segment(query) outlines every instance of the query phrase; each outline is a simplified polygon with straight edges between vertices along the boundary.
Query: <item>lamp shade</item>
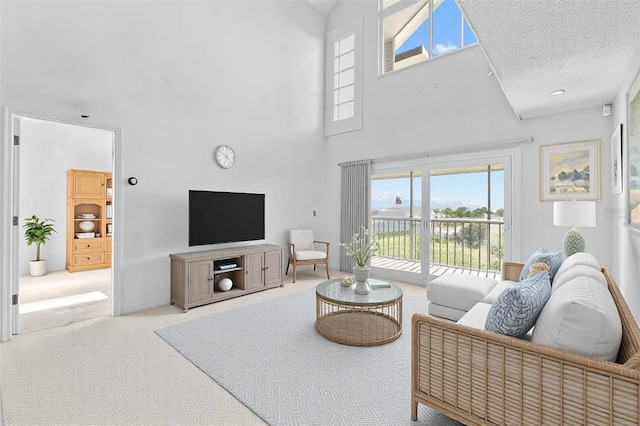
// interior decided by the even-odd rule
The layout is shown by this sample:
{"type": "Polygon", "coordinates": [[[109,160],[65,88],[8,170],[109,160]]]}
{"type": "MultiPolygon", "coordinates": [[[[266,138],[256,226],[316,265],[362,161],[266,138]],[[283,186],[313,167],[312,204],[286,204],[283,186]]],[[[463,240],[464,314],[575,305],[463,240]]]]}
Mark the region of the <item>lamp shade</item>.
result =
{"type": "Polygon", "coordinates": [[[559,226],[586,227],[596,227],[596,203],[592,201],[554,201],[554,212],[553,217],[554,221],[554,225],[559,226]]]}

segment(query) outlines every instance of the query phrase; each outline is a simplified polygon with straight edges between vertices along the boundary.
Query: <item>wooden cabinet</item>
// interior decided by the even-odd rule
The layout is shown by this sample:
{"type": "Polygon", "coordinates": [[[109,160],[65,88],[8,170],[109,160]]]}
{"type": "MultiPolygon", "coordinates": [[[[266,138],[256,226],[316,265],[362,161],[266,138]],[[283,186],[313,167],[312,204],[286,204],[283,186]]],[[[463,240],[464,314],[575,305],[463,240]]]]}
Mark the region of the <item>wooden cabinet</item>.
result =
{"type": "Polygon", "coordinates": [[[81,271],[111,267],[111,250],[113,225],[112,212],[112,172],[71,169],[67,171],[67,230],[66,269],[70,272],[81,271]]]}
{"type": "Polygon", "coordinates": [[[171,303],[181,306],[186,312],[189,308],[235,297],[254,292],[276,287],[283,286],[282,266],[283,250],[281,246],[267,244],[234,248],[174,254],[170,254],[171,262],[171,303]],[[220,285],[220,281],[226,278],[230,279],[232,283],[231,289],[224,291],[220,285]]]}
{"type": "Polygon", "coordinates": [[[282,250],[278,251],[269,251],[262,253],[254,253],[246,255],[245,287],[255,289],[267,286],[278,285],[283,282],[282,271],[282,250]]]}

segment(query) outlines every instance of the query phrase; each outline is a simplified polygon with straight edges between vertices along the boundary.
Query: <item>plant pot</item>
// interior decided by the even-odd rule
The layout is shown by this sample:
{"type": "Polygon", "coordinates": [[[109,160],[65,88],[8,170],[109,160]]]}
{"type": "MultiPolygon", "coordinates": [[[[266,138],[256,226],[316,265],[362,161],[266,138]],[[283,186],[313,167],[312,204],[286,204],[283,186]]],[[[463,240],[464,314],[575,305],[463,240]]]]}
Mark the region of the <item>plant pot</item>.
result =
{"type": "Polygon", "coordinates": [[[370,287],[367,281],[369,277],[370,272],[369,268],[362,268],[357,266],[353,268],[354,278],[356,282],[353,289],[355,294],[368,294],[370,290],[370,287]]]}
{"type": "Polygon", "coordinates": [[[38,261],[33,260],[31,261],[30,262],[30,275],[34,277],[41,276],[45,275],[47,272],[47,262],[46,260],[42,260],[38,261]]]}

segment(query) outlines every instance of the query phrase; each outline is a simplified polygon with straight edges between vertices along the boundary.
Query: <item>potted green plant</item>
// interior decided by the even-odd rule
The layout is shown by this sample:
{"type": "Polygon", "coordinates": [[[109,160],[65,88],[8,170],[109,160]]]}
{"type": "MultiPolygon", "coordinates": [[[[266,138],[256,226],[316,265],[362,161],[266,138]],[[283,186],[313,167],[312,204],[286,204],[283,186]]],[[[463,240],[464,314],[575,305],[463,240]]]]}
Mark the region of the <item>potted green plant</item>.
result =
{"type": "Polygon", "coordinates": [[[47,269],[46,260],[40,260],[41,245],[44,245],[49,239],[52,233],[56,231],[53,224],[54,220],[50,219],[39,219],[35,214],[29,218],[26,218],[23,227],[25,230],[25,240],[27,245],[30,246],[36,243],[36,259],[30,261],[30,276],[41,276],[46,274],[47,269]]]}

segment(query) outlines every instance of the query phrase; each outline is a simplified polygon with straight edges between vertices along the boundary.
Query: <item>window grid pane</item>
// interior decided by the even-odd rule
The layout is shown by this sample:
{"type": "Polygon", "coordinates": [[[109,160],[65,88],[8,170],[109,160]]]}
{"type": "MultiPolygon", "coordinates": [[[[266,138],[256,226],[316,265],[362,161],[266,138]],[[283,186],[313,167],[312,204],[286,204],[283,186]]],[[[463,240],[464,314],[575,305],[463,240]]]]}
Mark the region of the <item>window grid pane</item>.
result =
{"type": "Polygon", "coordinates": [[[339,40],[334,43],[334,80],[333,103],[333,115],[334,121],[337,121],[353,117],[355,112],[354,106],[355,92],[354,79],[355,81],[355,33],[352,33],[347,36],[339,40]]]}
{"type": "Polygon", "coordinates": [[[354,116],[354,103],[353,101],[339,106],[338,119],[340,120],[350,118],[354,116]]]}

